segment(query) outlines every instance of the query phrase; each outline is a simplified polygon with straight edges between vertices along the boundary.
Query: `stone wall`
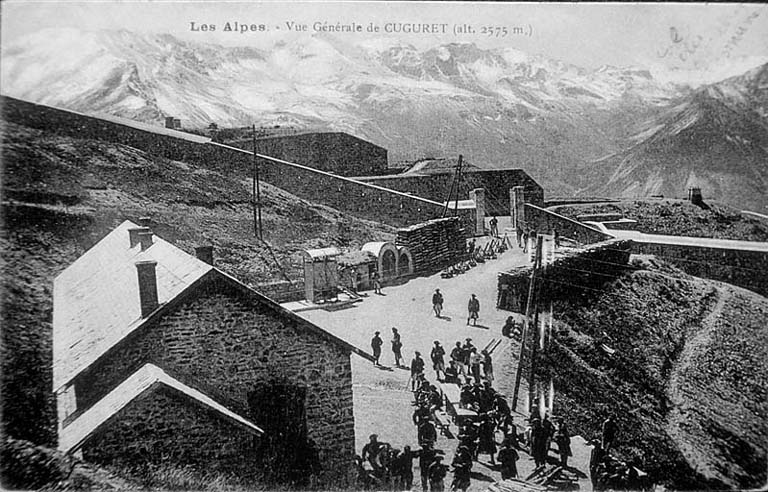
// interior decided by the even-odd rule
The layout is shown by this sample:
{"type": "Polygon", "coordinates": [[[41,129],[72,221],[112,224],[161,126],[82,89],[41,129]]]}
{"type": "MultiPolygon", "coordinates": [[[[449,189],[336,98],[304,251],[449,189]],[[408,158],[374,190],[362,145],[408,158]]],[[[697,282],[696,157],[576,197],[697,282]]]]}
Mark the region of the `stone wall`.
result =
{"type": "Polygon", "coordinates": [[[724,282],[751,290],[764,296],[768,296],[768,253],[743,249],[718,248],[704,245],[698,246],[632,241],[632,251],[636,254],[651,254],[668,261],[687,273],[696,276],[724,282]]]}
{"type": "MultiPolygon", "coordinates": [[[[515,186],[523,186],[525,201],[539,206],[543,205],[543,190],[541,186],[521,169],[508,169],[506,170],[475,170],[462,173],[462,177],[459,188],[459,198],[466,198],[472,189],[483,188],[486,192],[486,216],[510,216],[509,190],[515,186]]],[[[408,193],[440,202],[446,202],[453,178],[453,174],[436,174],[432,175],[398,175],[374,177],[363,177],[355,178],[364,182],[378,185],[408,193]]]]}
{"type": "MultiPolygon", "coordinates": [[[[250,152],[212,142],[207,138],[111,117],[97,117],[23,101],[3,96],[0,100],[4,120],[77,138],[91,138],[130,146],[160,157],[185,162],[202,167],[240,175],[244,179],[252,177],[253,159],[250,152]]],[[[261,176],[264,181],[310,201],[326,205],[362,218],[400,227],[442,216],[443,205],[438,202],[410,195],[288,162],[282,163],[260,159],[261,176]]]]}
{"type": "Polygon", "coordinates": [[[466,257],[466,244],[465,233],[458,218],[450,217],[449,218],[437,219],[398,230],[395,242],[396,246],[406,246],[413,255],[414,274],[427,274],[436,272],[447,266],[454,264],[466,257]]]}
{"type": "MultiPolygon", "coordinates": [[[[387,150],[374,144],[345,133],[309,133],[256,139],[255,152],[345,176],[377,175],[388,172],[387,150]]],[[[244,141],[240,147],[250,150],[253,146],[252,141],[244,141]]]]}
{"type": "Polygon", "coordinates": [[[550,234],[554,231],[558,232],[559,237],[574,240],[581,244],[593,244],[612,239],[610,235],[574,220],[526,202],[524,215],[525,223],[525,227],[531,228],[540,234],[550,234]]]}
{"type": "Polygon", "coordinates": [[[305,287],[303,279],[288,281],[285,280],[256,285],[255,290],[276,302],[281,303],[303,300],[305,297],[305,287]]]}
{"type": "MultiPolygon", "coordinates": [[[[246,418],[253,418],[248,396],[257,384],[283,381],[306,388],[306,410],[308,434],[318,445],[321,463],[327,480],[343,480],[354,453],[354,426],[350,354],[339,346],[291,320],[277,317],[271,309],[239,294],[223,281],[210,279],[196,291],[195,296],[188,299],[155,323],[131,335],[76,379],[78,409],[85,408],[104,395],[145,363],[153,363],[180,381],[201,391],[228,408],[246,418]]],[[[263,429],[268,433],[275,429],[263,429]]]]}
{"type": "Polygon", "coordinates": [[[255,461],[258,437],[209,408],[166,386],[156,383],[153,387],[124,407],[105,425],[98,429],[83,446],[83,457],[88,461],[110,466],[127,467],[149,464],[160,465],[190,465],[205,472],[232,473],[242,477],[251,477],[258,472],[255,461]]]}
{"type": "MultiPolygon", "coordinates": [[[[582,295],[587,289],[598,289],[604,284],[624,272],[628,266],[631,245],[630,241],[613,240],[592,245],[583,249],[558,252],[553,263],[545,266],[539,275],[543,282],[540,292],[540,302],[564,300],[582,295]]],[[[506,272],[498,273],[497,308],[520,313],[525,313],[532,266],[525,266],[506,272]]]]}

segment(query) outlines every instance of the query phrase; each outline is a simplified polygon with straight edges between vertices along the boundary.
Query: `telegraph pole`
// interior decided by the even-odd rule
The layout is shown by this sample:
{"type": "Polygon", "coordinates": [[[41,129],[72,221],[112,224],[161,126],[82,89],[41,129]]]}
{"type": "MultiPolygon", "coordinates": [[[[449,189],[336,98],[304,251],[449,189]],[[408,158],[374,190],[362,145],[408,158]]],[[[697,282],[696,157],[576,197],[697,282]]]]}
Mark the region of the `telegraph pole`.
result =
{"type": "MultiPolygon", "coordinates": [[[[521,337],[521,344],[513,394],[512,409],[516,410],[517,408],[519,389],[522,377],[523,363],[523,358],[525,354],[525,344],[530,326],[531,314],[532,310],[536,310],[536,321],[538,317],[538,299],[536,299],[536,306],[533,305],[534,295],[534,290],[537,285],[537,277],[538,271],[541,266],[542,254],[542,247],[543,237],[537,236],[537,248],[535,256],[533,268],[530,280],[526,306],[526,317],[521,337]]],[[[531,383],[529,378],[529,405],[533,403],[530,397],[530,387],[531,383]]],[[[535,345],[536,340],[534,340],[534,351],[535,345]]],[[[531,362],[533,365],[533,356],[531,362]]]]}
{"type": "Polygon", "coordinates": [[[256,237],[263,240],[262,221],[260,193],[260,184],[259,167],[256,154],[256,129],[254,124],[252,128],[253,130],[253,163],[252,167],[253,171],[252,188],[253,209],[254,217],[254,232],[256,237]]]}

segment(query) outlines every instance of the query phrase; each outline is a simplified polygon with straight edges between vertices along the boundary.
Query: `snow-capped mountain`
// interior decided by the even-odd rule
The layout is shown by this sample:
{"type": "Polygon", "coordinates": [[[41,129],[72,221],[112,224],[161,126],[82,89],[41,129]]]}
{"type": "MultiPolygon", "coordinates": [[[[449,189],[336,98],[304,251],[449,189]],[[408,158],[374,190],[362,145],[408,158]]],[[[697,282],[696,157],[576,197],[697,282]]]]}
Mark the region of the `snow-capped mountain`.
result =
{"type": "Polygon", "coordinates": [[[701,87],[669,108],[661,115],[644,123],[642,129],[634,136],[632,145],[624,151],[594,163],[595,167],[612,168],[604,185],[595,186],[593,191],[626,196],[645,196],[653,194],[680,196],[688,187],[701,187],[709,197],[721,198],[727,197],[730,202],[747,206],[764,212],[768,201],[768,64],[749,71],[743,75],[727,79],[719,83],[701,87]]]}
{"type": "MultiPolygon", "coordinates": [[[[422,51],[394,40],[367,40],[354,45],[324,34],[276,44],[269,49],[227,47],[184,41],[169,35],[142,34],[125,31],[82,31],[75,29],[44,30],[2,47],[2,93],[12,96],[85,112],[102,112],[160,124],[166,114],[176,116],[188,127],[202,127],[214,122],[221,126],[268,125],[322,128],[348,132],[388,148],[391,162],[430,157],[455,157],[459,152],[481,168],[524,167],[552,193],[568,194],[591,188],[582,165],[606,155],[616,155],[639,142],[626,140],[639,120],[662,121],[692,92],[689,88],[656,81],[648,70],[605,66],[593,71],[510,48],[486,50],[471,44],[449,44],[422,51]]],[[[615,171],[616,164],[594,166],[602,183],[615,171]]]]}

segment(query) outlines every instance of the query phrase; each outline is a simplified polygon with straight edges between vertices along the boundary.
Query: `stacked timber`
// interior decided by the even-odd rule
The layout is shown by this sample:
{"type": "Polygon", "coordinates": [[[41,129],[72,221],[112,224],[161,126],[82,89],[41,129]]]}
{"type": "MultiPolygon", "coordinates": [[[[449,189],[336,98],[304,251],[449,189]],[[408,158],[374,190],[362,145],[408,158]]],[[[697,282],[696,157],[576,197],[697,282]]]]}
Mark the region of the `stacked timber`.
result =
{"type": "Polygon", "coordinates": [[[432,220],[405,228],[398,229],[395,243],[398,247],[403,246],[407,247],[413,255],[414,272],[420,274],[436,272],[447,266],[455,264],[466,257],[466,250],[465,233],[458,217],[445,218],[432,220]]]}

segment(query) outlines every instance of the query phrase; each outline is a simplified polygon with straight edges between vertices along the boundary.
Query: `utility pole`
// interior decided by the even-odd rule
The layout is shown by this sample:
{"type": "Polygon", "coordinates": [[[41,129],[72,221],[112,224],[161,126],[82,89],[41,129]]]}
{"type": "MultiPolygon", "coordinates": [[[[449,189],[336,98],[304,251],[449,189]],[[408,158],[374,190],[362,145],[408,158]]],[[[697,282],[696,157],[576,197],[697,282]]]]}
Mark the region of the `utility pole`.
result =
{"type": "Polygon", "coordinates": [[[253,166],[252,192],[254,221],[254,232],[256,237],[263,240],[262,223],[261,209],[260,192],[259,166],[257,161],[256,150],[256,129],[254,123],[253,128],[253,166]]]}
{"type": "MultiPolygon", "coordinates": [[[[519,389],[522,377],[523,362],[523,358],[525,354],[525,344],[528,333],[530,330],[530,322],[532,309],[538,310],[538,299],[536,299],[536,304],[535,308],[533,307],[534,291],[537,285],[537,277],[538,271],[541,266],[541,246],[543,239],[540,235],[537,239],[537,248],[532,272],[530,280],[526,306],[526,317],[521,337],[521,344],[513,394],[512,409],[516,410],[517,408],[519,389]]],[[[529,399],[529,405],[532,404],[532,399],[529,399]]]]}

